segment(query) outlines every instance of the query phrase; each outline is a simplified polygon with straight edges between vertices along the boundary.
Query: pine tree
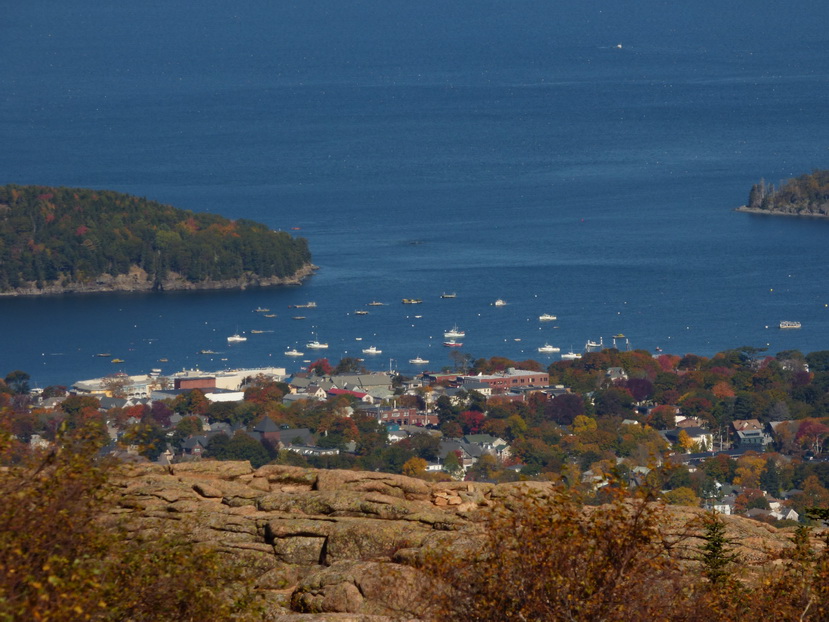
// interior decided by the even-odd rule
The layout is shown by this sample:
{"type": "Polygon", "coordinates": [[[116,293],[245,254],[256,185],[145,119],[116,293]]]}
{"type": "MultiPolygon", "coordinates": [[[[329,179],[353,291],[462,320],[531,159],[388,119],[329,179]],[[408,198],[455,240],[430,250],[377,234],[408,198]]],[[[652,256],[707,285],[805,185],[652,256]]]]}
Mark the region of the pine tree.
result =
{"type": "Polygon", "coordinates": [[[702,573],[713,586],[722,586],[728,583],[731,578],[730,566],[739,560],[739,556],[732,552],[732,541],[726,537],[725,524],[714,510],[705,516],[703,537],[704,543],[700,548],[700,555],[698,559],[703,566],[702,573]]]}

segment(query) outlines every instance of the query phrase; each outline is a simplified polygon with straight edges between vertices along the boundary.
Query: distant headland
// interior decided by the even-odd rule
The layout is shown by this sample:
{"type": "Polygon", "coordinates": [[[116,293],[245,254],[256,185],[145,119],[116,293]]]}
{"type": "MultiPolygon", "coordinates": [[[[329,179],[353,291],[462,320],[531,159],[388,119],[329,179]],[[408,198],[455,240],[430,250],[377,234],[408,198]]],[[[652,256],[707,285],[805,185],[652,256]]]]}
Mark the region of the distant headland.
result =
{"type": "Polygon", "coordinates": [[[736,211],[759,214],[816,217],[829,217],[829,170],[815,170],[810,174],[806,174],[789,180],[778,189],[762,180],[751,188],[747,204],[736,209],[736,211]]]}
{"type": "Polygon", "coordinates": [[[299,284],[315,270],[306,240],[249,220],[231,220],[214,214],[196,213],[118,192],[59,187],[0,185],[0,295],[8,296],[98,292],[227,289],[299,284]]]}

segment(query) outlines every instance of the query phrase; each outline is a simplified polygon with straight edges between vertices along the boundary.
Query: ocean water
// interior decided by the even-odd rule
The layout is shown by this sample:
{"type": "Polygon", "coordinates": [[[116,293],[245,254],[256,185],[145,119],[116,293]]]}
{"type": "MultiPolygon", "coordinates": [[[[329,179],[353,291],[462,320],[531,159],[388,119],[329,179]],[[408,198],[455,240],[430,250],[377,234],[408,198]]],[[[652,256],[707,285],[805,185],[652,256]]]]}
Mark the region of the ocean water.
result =
{"type": "Polygon", "coordinates": [[[33,0],[7,8],[0,24],[0,137],[0,182],[114,189],[190,209],[252,219],[308,237],[319,272],[300,287],[242,291],[0,299],[0,373],[23,368],[41,387],[110,373],[268,365],[299,367],[283,351],[294,346],[316,359],[303,345],[317,336],[334,362],[373,344],[384,353],[366,358],[369,368],[415,371],[408,359],[421,355],[435,368],[453,364],[442,333],[456,324],[466,331],[463,354],[554,361],[536,350],[545,343],[579,351],[587,341],[624,333],[627,347],[707,355],[742,345],[808,352],[829,348],[829,222],[733,213],[760,177],[775,183],[829,164],[829,4],[813,0],[792,5],[769,0],[681,5],[653,0],[638,2],[406,2],[374,0],[301,2],[111,2],[33,0]],[[802,321],[801,330],[780,331],[780,320],[802,321]],[[229,348],[226,336],[243,332],[249,340],[229,348]],[[317,308],[298,311],[289,306],[315,300],[317,308]],[[401,305],[403,297],[424,299],[420,306],[401,305]],[[556,322],[539,323],[542,312],[558,315],[556,322]],[[265,319],[256,307],[268,307],[278,317],[265,319]],[[97,352],[125,360],[115,365],[97,352]]]}

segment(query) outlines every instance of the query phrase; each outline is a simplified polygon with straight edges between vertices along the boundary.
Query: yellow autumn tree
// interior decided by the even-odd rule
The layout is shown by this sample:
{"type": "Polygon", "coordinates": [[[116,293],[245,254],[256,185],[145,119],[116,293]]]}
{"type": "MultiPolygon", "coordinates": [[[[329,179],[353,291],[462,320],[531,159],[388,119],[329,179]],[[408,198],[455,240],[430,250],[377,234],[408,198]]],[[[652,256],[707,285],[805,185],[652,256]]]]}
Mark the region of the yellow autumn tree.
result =
{"type": "Polygon", "coordinates": [[[411,458],[403,464],[402,471],[403,475],[411,477],[420,477],[425,474],[428,463],[423,458],[418,457],[411,458]]]}

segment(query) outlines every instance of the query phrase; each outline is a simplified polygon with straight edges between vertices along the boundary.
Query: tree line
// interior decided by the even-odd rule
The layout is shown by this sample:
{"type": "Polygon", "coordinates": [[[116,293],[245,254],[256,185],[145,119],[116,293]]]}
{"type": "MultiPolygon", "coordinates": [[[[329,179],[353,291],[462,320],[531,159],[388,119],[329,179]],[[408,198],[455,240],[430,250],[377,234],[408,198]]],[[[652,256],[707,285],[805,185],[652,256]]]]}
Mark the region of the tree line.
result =
{"type": "Polygon", "coordinates": [[[289,277],[310,263],[311,257],[306,240],[268,229],[265,225],[249,220],[230,220],[219,215],[191,212],[145,199],[111,191],[57,187],[0,185],[0,292],[23,287],[63,286],[93,283],[102,275],[125,275],[134,267],[144,270],[157,289],[172,272],[193,283],[228,280],[251,276],[260,278],[289,277]]]}
{"type": "Polygon", "coordinates": [[[751,188],[747,204],[748,208],[787,213],[809,215],[829,215],[829,170],[816,170],[809,174],[805,174],[787,181],[779,188],[762,180],[751,188]]]}

